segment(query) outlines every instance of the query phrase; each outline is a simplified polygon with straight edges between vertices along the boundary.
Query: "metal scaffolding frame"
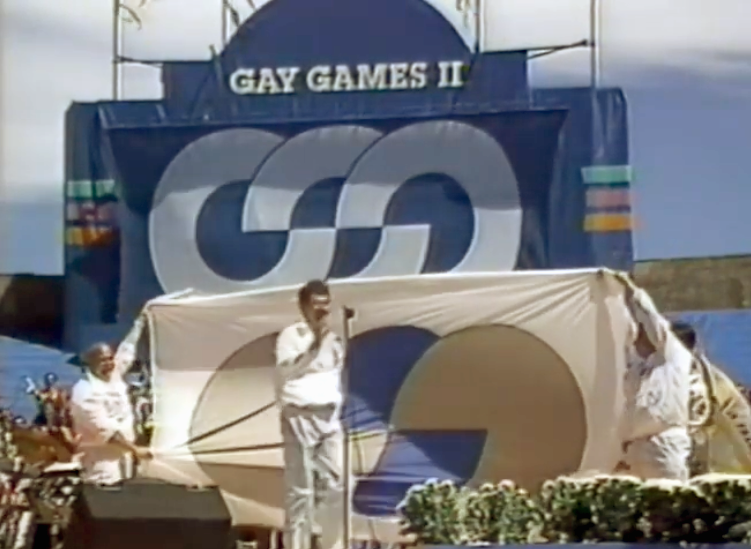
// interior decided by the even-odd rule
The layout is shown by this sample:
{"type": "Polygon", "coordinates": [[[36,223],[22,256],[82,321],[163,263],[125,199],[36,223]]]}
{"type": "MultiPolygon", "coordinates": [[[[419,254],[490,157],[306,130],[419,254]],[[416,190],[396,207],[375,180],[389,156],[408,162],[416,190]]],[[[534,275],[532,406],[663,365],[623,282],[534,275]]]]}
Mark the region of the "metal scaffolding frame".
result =
{"type": "MultiPolygon", "coordinates": [[[[600,85],[601,64],[599,46],[601,38],[601,0],[589,0],[589,37],[570,44],[555,45],[530,48],[530,60],[574,48],[590,48],[590,85],[593,91],[593,101],[596,101],[596,92],[600,85]]],[[[123,14],[127,15],[140,27],[140,21],[134,12],[122,4],[121,0],[112,0],[112,100],[122,100],[122,66],[126,64],[136,64],[156,66],[161,65],[161,61],[132,59],[123,55],[123,14]]],[[[222,47],[226,46],[236,28],[240,22],[235,9],[228,0],[217,0],[221,15],[221,35],[222,47]]],[[[485,23],[482,16],[482,4],[484,0],[475,0],[474,21],[476,44],[475,51],[479,54],[485,35],[485,23]]]]}

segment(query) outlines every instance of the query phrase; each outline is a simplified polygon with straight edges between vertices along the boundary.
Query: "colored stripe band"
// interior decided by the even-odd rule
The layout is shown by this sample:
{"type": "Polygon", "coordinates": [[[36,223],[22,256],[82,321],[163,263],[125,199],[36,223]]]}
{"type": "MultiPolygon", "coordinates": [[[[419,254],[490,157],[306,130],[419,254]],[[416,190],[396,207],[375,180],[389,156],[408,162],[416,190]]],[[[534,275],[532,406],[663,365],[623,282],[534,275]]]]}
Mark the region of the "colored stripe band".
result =
{"type": "Polygon", "coordinates": [[[98,198],[112,197],[116,196],[116,185],[114,180],[109,179],[107,180],[72,180],[67,182],[66,187],[66,193],[67,197],[78,200],[88,200],[98,198]]]}
{"type": "Polygon", "coordinates": [[[99,197],[115,196],[116,192],[116,185],[114,180],[109,179],[107,180],[98,180],[94,182],[94,184],[96,191],[96,196],[99,197]]]}
{"type": "Polygon", "coordinates": [[[81,222],[93,224],[96,223],[111,223],[115,217],[115,210],[113,202],[107,202],[103,204],[90,200],[80,201],[71,201],[69,200],[66,205],[66,220],[70,222],[81,222]]]}
{"type": "Polygon", "coordinates": [[[66,221],[78,221],[80,217],[79,212],[79,207],[77,203],[73,202],[68,202],[66,205],[66,221]]]}
{"type": "Polygon", "coordinates": [[[600,188],[586,190],[586,206],[589,208],[629,208],[631,204],[629,189],[620,188],[616,189],[600,188]]]}
{"type": "Polygon", "coordinates": [[[90,181],[73,180],[75,181],[68,181],[66,185],[66,195],[68,198],[79,199],[91,199],[93,195],[93,190],[90,181]]]}
{"type": "Polygon", "coordinates": [[[111,228],[91,226],[89,227],[70,227],[66,229],[66,244],[72,246],[89,247],[93,246],[109,244],[114,231],[111,228]]]}
{"type": "Polygon", "coordinates": [[[632,222],[630,214],[590,214],[585,217],[584,228],[585,232],[605,232],[628,231],[632,230],[632,222]]]}
{"type": "Polygon", "coordinates": [[[632,166],[626,165],[618,166],[591,166],[582,168],[582,178],[585,184],[590,185],[605,185],[629,183],[633,180],[633,170],[632,166]]]}

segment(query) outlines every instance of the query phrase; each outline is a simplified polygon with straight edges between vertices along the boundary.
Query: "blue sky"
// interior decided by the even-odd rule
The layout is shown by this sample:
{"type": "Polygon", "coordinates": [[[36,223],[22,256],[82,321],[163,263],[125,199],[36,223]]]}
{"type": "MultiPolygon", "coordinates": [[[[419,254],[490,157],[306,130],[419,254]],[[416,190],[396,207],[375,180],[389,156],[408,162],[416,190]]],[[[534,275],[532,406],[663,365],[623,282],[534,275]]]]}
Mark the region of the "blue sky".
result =
{"type": "MultiPolygon", "coordinates": [[[[751,253],[751,184],[746,158],[751,147],[751,1],[740,0],[605,0],[602,15],[602,84],[623,87],[629,100],[632,162],[635,168],[636,253],[639,259],[709,256],[751,253]]],[[[99,100],[110,96],[111,3],[100,0],[3,0],[1,24],[2,66],[0,177],[0,273],[62,274],[63,114],[71,100],[99,100]]],[[[221,31],[218,0],[154,0],[144,13],[144,27],[140,32],[131,27],[125,34],[125,55],[140,58],[206,58],[211,44],[220,49],[221,31]]],[[[494,50],[567,43],[587,37],[589,0],[485,0],[484,48],[494,50]]],[[[530,76],[536,86],[585,85],[589,80],[587,51],[564,52],[532,63],[530,76]]],[[[150,67],[128,67],[124,90],[127,98],[157,98],[159,93],[159,73],[150,67]]],[[[454,14],[455,0],[433,0],[445,14],[454,14]]],[[[463,34],[470,35],[458,13],[451,18],[463,34]]],[[[245,0],[235,0],[243,16],[251,15],[245,0]]]]}

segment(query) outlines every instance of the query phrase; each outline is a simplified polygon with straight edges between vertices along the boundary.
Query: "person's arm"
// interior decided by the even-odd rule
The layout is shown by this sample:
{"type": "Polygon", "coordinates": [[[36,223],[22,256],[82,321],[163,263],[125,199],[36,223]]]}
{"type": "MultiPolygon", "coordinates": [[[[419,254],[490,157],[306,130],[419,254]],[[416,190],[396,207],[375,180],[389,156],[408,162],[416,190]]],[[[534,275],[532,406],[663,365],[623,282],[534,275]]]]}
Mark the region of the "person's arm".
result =
{"type": "Polygon", "coordinates": [[[277,338],[276,347],[276,363],[277,369],[285,380],[295,379],[301,376],[306,370],[314,358],[320,346],[320,342],[315,340],[305,349],[300,349],[299,341],[303,334],[299,332],[297,327],[291,327],[282,331],[277,338]]]}
{"type": "Polygon", "coordinates": [[[139,447],[134,444],[130,442],[123,436],[121,432],[117,431],[110,438],[108,442],[113,445],[118,447],[123,450],[129,452],[136,454],[139,452],[139,447]]]}
{"type": "Polygon", "coordinates": [[[136,358],[138,344],[145,326],[145,317],[142,313],[136,319],[130,331],[117,348],[115,355],[115,367],[118,374],[124,376],[132,367],[136,358]]]}
{"type": "Polygon", "coordinates": [[[655,349],[659,350],[663,349],[668,336],[669,326],[667,321],[659,312],[650,296],[642,289],[637,287],[629,277],[624,273],[616,273],[617,280],[624,286],[625,292],[625,301],[631,315],[635,322],[642,326],[655,349]]]}
{"type": "Polygon", "coordinates": [[[101,444],[111,444],[120,448],[125,451],[131,452],[141,459],[147,458],[151,455],[148,450],[129,442],[120,431],[118,422],[108,414],[102,397],[85,388],[79,386],[74,391],[71,401],[70,409],[72,421],[78,431],[77,435],[82,435],[81,431],[85,431],[87,438],[91,438],[93,442],[101,444]]]}

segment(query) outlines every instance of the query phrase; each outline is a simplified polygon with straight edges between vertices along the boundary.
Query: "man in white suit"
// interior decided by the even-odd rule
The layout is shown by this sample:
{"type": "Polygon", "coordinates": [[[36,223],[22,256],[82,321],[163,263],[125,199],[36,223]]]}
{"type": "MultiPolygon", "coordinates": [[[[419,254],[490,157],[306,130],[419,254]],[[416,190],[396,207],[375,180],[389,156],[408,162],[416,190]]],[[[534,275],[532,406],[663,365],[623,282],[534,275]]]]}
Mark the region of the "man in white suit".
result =
{"type": "Polygon", "coordinates": [[[670,324],[657,310],[652,300],[644,290],[636,287],[629,277],[623,274],[616,274],[618,279],[626,288],[626,303],[634,322],[633,340],[628,350],[628,364],[625,382],[626,409],[624,431],[622,435],[624,453],[623,461],[631,473],[642,478],[662,478],[680,480],[687,480],[689,476],[689,460],[691,449],[691,438],[689,432],[689,405],[692,362],[694,358],[692,353],[672,330],[670,324]]]}
{"type": "Polygon", "coordinates": [[[276,341],[277,401],[280,408],[282,436],[284,447],[286,498],[285,549],[309,549],[313,530],[313,519],[317,515],[320,520],[322,549],[340,548],[343,522],[343,432],[341,413],[343,400],[341,375],[344,364],[344,349],[342,341],[328,326],[331,299],[329,289],[325,282],[315,279],[304,285],[298,293],[298,304],[303,319],[282,330],[276,341]],[[316,485],[322,488],[322,494],[316,494],[316,485]]]}

